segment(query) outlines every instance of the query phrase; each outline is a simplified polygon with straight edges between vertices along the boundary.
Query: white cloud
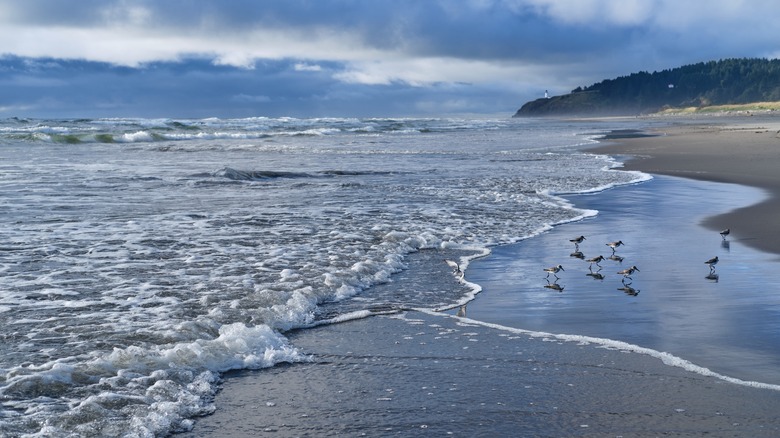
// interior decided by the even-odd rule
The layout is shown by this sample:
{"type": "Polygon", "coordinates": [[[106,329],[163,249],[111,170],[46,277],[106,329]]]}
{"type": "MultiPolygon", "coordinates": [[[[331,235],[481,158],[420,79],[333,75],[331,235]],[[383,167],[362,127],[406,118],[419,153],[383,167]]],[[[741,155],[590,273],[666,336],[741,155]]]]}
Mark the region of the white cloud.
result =
{"type": "Polygon", "coordinates": [[[47,57],[91,60],[127,66],[137,66],[147,62],[176,60],[186,56],[212,56],[218,65],[228,65],[251,69],[257,59],[326,59],[340,61],[378,58],[381,52],[363,44],[357,36],[337,31],[315,30],[304,32],[297,30],[256,29],[240,33],[179,32],[171,29],[131,25],[115,27],[35,26],[21,26],[0,21],[0,53],[29,57],[47,57]]]}
{"type": "Polygon", "coordinates": [[[752,24],[756,24],[763,28],[767,22],[765,13],[777,13],[777,3],[772,0],[753,0],[749,2],[742,0],[553,0],[504,0],[509,8],[517,12],[531,10],[538,14],[566,24],[582,25],[591,27],[608,26],[658,26],[662,29],[676,29],[688,31],[695,35],[698,24],[706,28],[714,28],[749,29],[752,24]]]}
{"type": "Polygon", "coordinates": [[[240,94],[232,97],[231,100],[237,102],[260,103],[264,103],[271,102],[272,99],[268,96],[264,95],[254,95],[240,94]]]}
{"type": "Polygon", "coordinates": [[[398,57],[378,61],[349,63],[345,71],[333,75],[335,79],[348,83],[371,85],[388,85],[394,83],[402,83],[417,87],[430,86],[440,84],[472,84],[480,86],[491,84],[511,92],[521,88],[531,79],[543,77],[550,82],[551,76],[545,67],[525,62],[493,62],[453,58],[412,58],[398,57]]]}
{"type": "MultiPolygon", "coordinates": [[[[322,95],[337,92],[344,96],[374,86],[376,94],[415,86],[414,96],[428,91],[447,94],[427,102],[455,108],[465,102],[451,94],[479,89],[525,95],[547,89],[556,93],[639,70],[650,71],[719,58],[749,56],[779,56],[773,20],[766,19],[780,12],[780,4],[773,0],[503,0],[424,1],[414,0],[375,0],[370,2],[346,2],[294,0],[279,2],[188,0],[188,8],[181,8],[180,3],[143,0],[96,0],[70,3],[57,0],[0,0],[0,53],[28,57],[97,61],[139,68],[158,61],[174,61],[180,67],[193,60],[243,69],[238,76],[266,79],[274,91],[264,88],[233,89],[221,97],[260,102],[269,97],[253,95],[256,89],[271,94],[275,103],[282,101],[282,90],[296,102],[301,82],[327,84],[338,90],[322,90],[322,95]]],[[[59,77],[53,69],[32,71],[43,88],[45,76],[59,77]]],[[[230,69],[217,68],[215,76],[230,69]]],[[[62,80],[73,81],[77,74],[62,80]]]]}
{"type": "MultiPolygon", "coordinates": [[[[515,9],[519,7],[530,8],[539,14],[564,23],[591,26],[604,26],[608,25],[629,26],[641,25],[653,20],[655,10],[665,2],[665,0],[658,1],[650,0],[520,0],[513,3],[515,9]]],[[[676,3],[682,3],[678,0],[672,0],[676,3]]]]}
{"type": "Polygon", "coordinates": [[[322,67],[319,65],[300,62],[301,63],[296,63],[294,66],[294,70],[297,71],[302,71],[317,72],[322,71],[322,67]]]}

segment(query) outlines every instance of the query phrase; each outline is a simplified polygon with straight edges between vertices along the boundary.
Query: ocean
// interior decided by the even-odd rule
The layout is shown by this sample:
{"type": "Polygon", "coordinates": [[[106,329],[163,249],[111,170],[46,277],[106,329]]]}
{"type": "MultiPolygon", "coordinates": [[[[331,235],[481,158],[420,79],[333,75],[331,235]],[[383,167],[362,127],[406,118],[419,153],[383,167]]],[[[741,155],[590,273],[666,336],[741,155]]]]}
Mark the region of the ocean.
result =
{"type": "Polygon", "coordinates": [[[480,285],[459,280],[444,259],[458,261],[465,270],[470,259],[483,256],[492,248],[536,236],[558,225],[593,217],[598,211],[579,208],[561,195],[591,193],[648,180],[648,175],[620,170],[615,160],[584,150],[613,129],[643,129],[663,121],[565,121],[498,118],[412,118],[364,119],[320,118],[35,120],[14,118],[0,121],[0,209],[5,220],[0,232],[0,403],[0,434],[7,436],[162,436],[190,429],[197,417],[212,412],[221,374],[231,370],[260,369],[308,359],[285,334],[291,331],[410,308],[455,311],[475,297],[480,285]]]}

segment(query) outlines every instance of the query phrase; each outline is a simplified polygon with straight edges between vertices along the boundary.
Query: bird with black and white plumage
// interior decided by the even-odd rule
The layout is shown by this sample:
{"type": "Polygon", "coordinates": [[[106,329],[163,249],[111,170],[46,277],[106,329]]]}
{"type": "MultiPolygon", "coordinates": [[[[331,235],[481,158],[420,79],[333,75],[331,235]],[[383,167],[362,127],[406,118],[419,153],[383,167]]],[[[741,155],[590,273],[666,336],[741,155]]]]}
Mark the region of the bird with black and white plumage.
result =
{"type": "Polygon", "coordinates": [[[598,255],[600,256],[590,258],[585,260],[586,261],[590,263],[589,268],[589,270],[592,270],[592,265],[595,264],[601,269],[602,267],[599,263],[605,259],[602,255],[598,255]]]}
{"type": "Polygon", "coordinates": [[[633,280],[631,276],[635,271],[640,271],[637,266],[632,266],[632,267],[616,272],[624,277],[623,278],[622,280],[624,283],[626,278],[633,280]]]}
{"type": "Polygon", "coordinates": [[[615,252],[616,248],[620,246],[625,245],[622,241],[623,240],[617,240],[619,241],[610,242],[605,245],[609,246],[612,250],[612,253],[615,254],[615,252]]]}
{"type": "Polygon", "coordinates": [[[451,267],[453,268],[453,274],[460,278],[462,278],[464,274],[460,267],[460,266],[456,261],[445,259],[444,261],[451,267]]]}
{"type": "Polygon", "coordinates": [[[569,239],[569,241],[575,244],[575,252],[578,252],[579,250],[579,244],[583,242],[583,241],[587,239],[582,235],[572,239],[569,239]]]}
{"type": "Polygon", "coordinates": [[[708,265],[710,269],[710,274],[712,274],[715,270],[714,266],[719,262],[719,258],[720,257],[716,256],[712,258],[704,262],[704,263],[708,265]]]}
{"type": "Polygon", "coordinates": [[[547,278],[549,278],[549,275],[552,274],[554,275],[556,279],[560,277],[557,276],[557,272],[561,271],[565,271],[565,269],[559,263],[559,265],[546,268],[544,270],[547,274],[547,278]]]}
{"type": "Polygon", "coordinates": [[[719,232],[719,233],[722,237],[723,240],[726,240],[727,237],[730,233],[730,228],[727,228],[719,232]]]}

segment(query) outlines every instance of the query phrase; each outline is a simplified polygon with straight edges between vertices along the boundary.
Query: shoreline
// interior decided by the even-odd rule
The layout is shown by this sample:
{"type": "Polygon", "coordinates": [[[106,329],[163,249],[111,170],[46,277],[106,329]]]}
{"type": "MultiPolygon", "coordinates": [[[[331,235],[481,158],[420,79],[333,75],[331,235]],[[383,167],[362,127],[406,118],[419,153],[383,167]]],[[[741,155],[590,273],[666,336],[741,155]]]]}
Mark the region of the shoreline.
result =
{"type": "Polygon", "coordinates": [[[703,220],[702,225],[712,230],[718,231],[729,228],[732,237],[753,248],[780,256],[780,226],[772,220],[780,215],[780,173],[777,168],[780,163],[780,120],[758,120],[745,121],[726,121],[710,124],[677,125],[651,130],[652,136],[623,136],[619,134],[607,136],[605,142],[587,150],[591,152],[627,158],[621,170],[635,170],[647,173],[674,176],[706,181],[737,184],[759,188],[767,192],[768,198],[760,203],[716,215],[703,220]]]}
{"type": "Polygon", "coordinates": [[[445,314],[411,311],[392,316],[378,316],[291,333],[290,339],[314,358],[309,362],[282,365],[258,371],[241,370],[225,374],[216,412],[197,421],[193,430],[183,437],[306,436],[579,436],[740,436],[773,437],[780,433],[780,423],[775,416],[780,397],[779,391],[734,384],[665,364],[661,359],[585,342],[504,329],[445,314]]]}
{"type": "MultiPolygon", "coordinates": [[[[507,286],[506,296],[485,288],[469,306],[468,315],[483,324],[451,315],[409,311],[392,316],[377,316],[288,333],[291,343],[314,359],[310,362],[285,364],[257,371],[243,370],[224,374],[222,388],[215,398],[216,413],[198,419],[185,437],[396,435],[409,436],[451,435],[618,436],[778,436],[780,425],[775,414],[780,403],[780,391],[735,384],[666,364],[659,357],[497,329],[477,316],[476,305],[495,306],[484,310],[490,313],[502,312],[524,328],[528,321],[509,310],[508,297],[518,297],[516,272],[529,272],[530,288],[546,299],[576,300],[603,292],[605,299],[624,308],[625,313],[612,311],[608,319],[621,324],[616,330],[635,327],[644,303],[654,299],[666,301],[671,279],[657,272],[673,274],[674,261],[655,270],[648,262],[667,263],[665,257],[650,257],[658,251],[633,243],[620,253],[634,260],[650,252],[635,285],[643,291],[635,298],[616,291],[619,278],[596,283],[569,267],[569,246],[557,247],[572,232],[561,229],[522,243],[531,255],[519,258],[513,249],[504,261],[495,253],[489,257],[499,270],[482,272],[507,286]],[[542,287],[541,267],[550,263],[538,260],[540,254],[567,262],[566,293],[552,292],[542,287]],[[520,270],[506,260],[533,264],[520,270]]],[[[728,145],[750,134],[749,130],[723,131],[728,127],[696,126],[666,127],[664,136],[613,138],[587,151],[616,156],[632,156],[623,169],[762,188],[773,195],[766,201],[705,219],[703,225],[717,230],[719,220],[731,216],[732,240],[772,254],[780,254],[780,241],[774,249],[761,248],[762,231],[745,225],[757,206],[769,203],[768,215],[780,209],[780,182],[772,185],[771,165],[779,157],[766,130],[756,142],[764,147],[762,172],[717,172],[751,167],[732,158],[728,145]],[[717,150],[711,160],[699,159],[711,149],[717,150]]],[[[734,245],[731,264],[723,263],[721,283],[702,280],[704,255],[693,254],[693,273],[679,272],[698,286],[678,285],[686,296],[704,300],[696,304],[697,313],[712,316],[712,328],[724,327],[715,310],[737,289],[730,282],[744,280],[740,272],[755,260],[735,260],[742,256],[739,245],[734,245]]],[[[684,336],[687,323],[702,324],[688,319],[691,306],[682,306],[681,313],[663,323],[678,322],[684,336]]],[[[729,253],[717,234],[706,233],[706,252],[719,249],[729,253]]],[[[595,247],[603,251],[603,239],[585,230],[595,247]]],[[[687,226],[696,226],[688,211],[679,207],[668,211],[688,215],[687,226]]],[[[601,198],[606,205],[615,204],[612,196],[582,194],[601,198]]],[[[470,282],[479,269],[476,265],[465,274],[470,282]]],[[[564,227],[587,227],[591,222],[587,220],[564,227]]],[[[677,217],[668,217],[661,223],[672,227],[677,217]]],[[[614,277],[617,268],[611,265],[605,271],[614,277]]],[[[687,252],[700,250],[689,244],[687,252]]]]}

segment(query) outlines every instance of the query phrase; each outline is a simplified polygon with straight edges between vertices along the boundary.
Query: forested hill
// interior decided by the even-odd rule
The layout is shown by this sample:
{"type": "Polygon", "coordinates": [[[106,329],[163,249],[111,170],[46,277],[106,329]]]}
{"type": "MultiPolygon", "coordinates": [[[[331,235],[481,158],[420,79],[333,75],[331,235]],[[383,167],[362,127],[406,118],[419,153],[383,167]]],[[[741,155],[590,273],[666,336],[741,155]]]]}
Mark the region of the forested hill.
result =
{"type": "Polygon", "coordinates": [[[571,115],[631,115],[655,112],[668,107],[700,107],[714,105],[737,104],[757,102],[780,101],[780,60],[742,58],[699,63],[653,73],[641,72],[600,82],[585,88],[579,87],[568,94],[538,99],[524,104],[513,117],[529,117],[571,115]]]}

